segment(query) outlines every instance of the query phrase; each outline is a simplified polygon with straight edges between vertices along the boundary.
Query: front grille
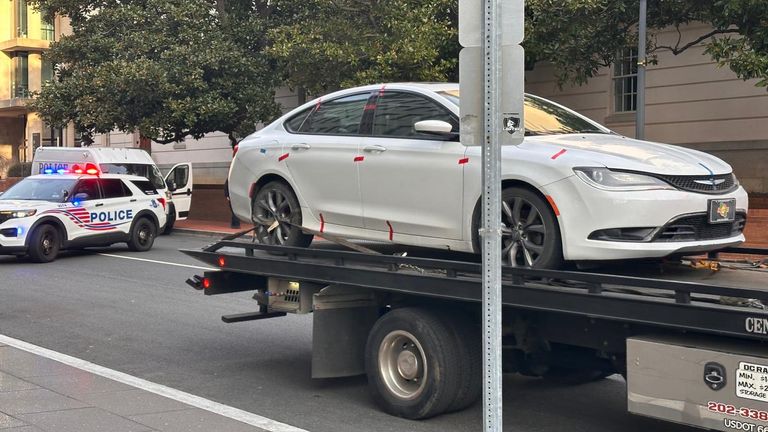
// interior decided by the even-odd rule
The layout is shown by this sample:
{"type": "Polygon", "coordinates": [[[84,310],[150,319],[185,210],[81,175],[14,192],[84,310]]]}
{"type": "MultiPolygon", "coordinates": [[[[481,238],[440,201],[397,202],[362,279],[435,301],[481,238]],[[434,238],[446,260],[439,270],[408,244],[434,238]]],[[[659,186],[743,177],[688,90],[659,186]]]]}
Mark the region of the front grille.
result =
{"type": "Polygon", "coordinates": [[[655,237],[653,241],[662,242],[692,241],[721,239],[736,236],[743,232],[746,222],[746,214],[737,212],[734,222],[730,223],[710,224],[706,213],[698,214],[681,217],[665,225],[655,237]]]}
{"type": "Polygon", "coordinates": [[[718,194],[728,192],[736,188],[735,177],[731,174],[722,174],[724,175],[704,176],[682,176],[658,175],[657,177],[663,180],[677,188],[682,190],[700,193],[711,194],[718,194]]]}

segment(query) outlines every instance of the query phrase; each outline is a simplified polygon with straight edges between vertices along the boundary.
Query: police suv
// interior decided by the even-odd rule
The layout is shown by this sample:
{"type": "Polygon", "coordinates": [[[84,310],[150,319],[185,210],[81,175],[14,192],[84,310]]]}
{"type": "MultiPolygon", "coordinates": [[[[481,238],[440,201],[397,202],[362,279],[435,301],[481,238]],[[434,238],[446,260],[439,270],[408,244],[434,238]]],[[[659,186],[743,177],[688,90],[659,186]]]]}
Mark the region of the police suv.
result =
{"type": "Polygon", "coordinates": [[[117,174],[102,174],[94,163],[83,166],[73,165],[70,169],[46,170],[44,174],[27,177],[0,195],[0,254],[27,255],[35,262],[49,262],[55,259],[61,249],[93,246],[106,246],[120,242],[126,242],[132,251],[148,251],[152,246],[155,238],[166,223],[166,200],[146,177],[117,174]]]}

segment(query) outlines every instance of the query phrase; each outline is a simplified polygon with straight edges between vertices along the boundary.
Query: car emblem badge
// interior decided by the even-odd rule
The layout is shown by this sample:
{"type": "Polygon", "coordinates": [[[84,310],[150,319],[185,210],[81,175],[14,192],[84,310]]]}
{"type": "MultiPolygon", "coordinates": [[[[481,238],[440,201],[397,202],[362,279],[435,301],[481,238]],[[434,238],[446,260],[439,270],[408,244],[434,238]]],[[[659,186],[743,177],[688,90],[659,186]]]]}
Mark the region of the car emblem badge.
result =
{"type": "Polygon", "coordinates": [[[717,213],[720,217],[725,218],[728,216],[730,210],[729,205],[725,202],[721,202],[718,207],[717,212],[717,213]]]}
{"type": "Polygon", "coordinates": [[[712,390],[717,391],[725,387],[727,381],[726,378],[726,371],[724,366],[718,363],[712,362],[705,364],[703,376],[705,384],[712,390]]]}

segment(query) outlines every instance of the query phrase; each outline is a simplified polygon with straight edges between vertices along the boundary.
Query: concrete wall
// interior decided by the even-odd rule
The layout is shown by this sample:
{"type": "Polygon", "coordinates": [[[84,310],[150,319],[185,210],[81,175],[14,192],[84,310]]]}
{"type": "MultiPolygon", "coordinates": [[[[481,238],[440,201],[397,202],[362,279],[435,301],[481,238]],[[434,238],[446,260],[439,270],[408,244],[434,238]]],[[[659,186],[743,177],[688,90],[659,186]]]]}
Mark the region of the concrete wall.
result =
{"type": "MultiPolygon", "coordinates": [[[[704,46],[700,44],[677,56],[668,51],[658,51],[658,64],[649,66],[647,72],[646,139],[689,147],[712,153],[729,162],[749,192],[768,193],[768,96],[765,88],[755,87],[756,80],[742,81],[727,67],[721,68],[704,53],[704,46]]],[[[560,90],[554,79],[551,66],[541,65],[526,73],[526,91],[560,102],[624,135],[635,136],[634,113],[614,113],[613,106],[612,68],[605,68],[584,86],[568,86],[560,90]]],[[[708,31],[708,26],[692,25],[683,30],[682,38],[683,44],[708,31]]],[[[674,45],[678,36],[676,31],[670,30],[659,34],[659,45],[674,45]]]]}

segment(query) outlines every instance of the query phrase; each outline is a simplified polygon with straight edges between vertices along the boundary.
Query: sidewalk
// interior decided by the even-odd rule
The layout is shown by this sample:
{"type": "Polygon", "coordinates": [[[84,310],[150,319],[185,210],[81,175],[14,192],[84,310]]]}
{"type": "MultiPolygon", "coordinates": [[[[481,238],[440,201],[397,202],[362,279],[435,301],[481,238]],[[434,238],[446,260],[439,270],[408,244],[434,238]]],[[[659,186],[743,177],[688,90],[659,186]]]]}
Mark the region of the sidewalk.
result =
{"type": "Polygon", "coordinates": [[[193,431],[240,432],[265,432],[252,424],[278,425],[281,431],[300,430],[250,413],[226,406],[77,359],[0,335],[0,432],[136,432],[155,431],[170,432],[193,431]],[[65,364],[50,358],[61,359],[65,364]]]}

